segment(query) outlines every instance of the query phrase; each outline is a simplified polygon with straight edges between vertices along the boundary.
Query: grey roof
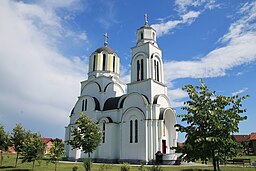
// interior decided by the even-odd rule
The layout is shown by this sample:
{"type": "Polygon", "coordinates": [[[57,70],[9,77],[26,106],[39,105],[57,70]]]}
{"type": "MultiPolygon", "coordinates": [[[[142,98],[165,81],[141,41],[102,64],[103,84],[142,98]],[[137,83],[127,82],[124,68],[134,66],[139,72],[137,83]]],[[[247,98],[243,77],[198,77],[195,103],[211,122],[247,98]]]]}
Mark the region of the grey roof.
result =
{"type": "Polygon", "coordinates": [[[118,97],[112,97],[108,99],[105,101],[103,110],[106,111],[107,110],[118,109],[118,103],[120,99],[122,96],[118,97]]]}
{"type": "Polygon", "coordinates": [[[104,51],[111,54],[115,53],[113,49],[107,46],[103,46],[95,50],[95,52],[100,53],[103,51],[104,51]]]}

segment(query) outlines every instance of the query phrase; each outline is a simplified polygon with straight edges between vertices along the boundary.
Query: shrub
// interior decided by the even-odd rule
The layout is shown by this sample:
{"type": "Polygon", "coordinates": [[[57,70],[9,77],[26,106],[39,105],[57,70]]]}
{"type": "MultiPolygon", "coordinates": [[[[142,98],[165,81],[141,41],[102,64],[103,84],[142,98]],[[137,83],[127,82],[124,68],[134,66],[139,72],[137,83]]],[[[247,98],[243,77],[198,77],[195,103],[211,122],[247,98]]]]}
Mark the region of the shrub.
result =
{"type": "Polygon", "coordinates": [[[77,171],[78,170],[78,166],[74,166],[72,169],[72,171],[77,171]]]}
{"type": "Polygon", "coordinates": [[[130,171],[130,165],[127,163],[123,163],[123,165],[121,167],[121,171],[130,171]]]}

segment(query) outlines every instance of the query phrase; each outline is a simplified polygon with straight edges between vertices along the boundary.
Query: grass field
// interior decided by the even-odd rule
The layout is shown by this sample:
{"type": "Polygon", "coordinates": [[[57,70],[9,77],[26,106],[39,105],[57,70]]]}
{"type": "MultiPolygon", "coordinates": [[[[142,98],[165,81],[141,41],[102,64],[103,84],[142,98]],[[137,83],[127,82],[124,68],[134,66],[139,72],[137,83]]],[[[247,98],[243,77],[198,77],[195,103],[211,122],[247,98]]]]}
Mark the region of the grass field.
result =
{"type": "MultiPolygon", "coordinates": [[[[32,168],[32,163],[21,163],[20,159],[17,168],[14,168],[15,162],[15,154],[4,154],[3,166],[1,168],[0,166],[0,171],[30,171],[32,168]]],[[[213,170],[212,166],[185,166],[182,165],[178,166],[162,166],[163,170],[166,171],[211,171],[213,170]]],[[[58,163],[58,171],[71,171],[74,166],[78,166],[78,171],[84,171],[83,163],[58,163]]],[[[50,163],[48,163],[44,160],[43,160],[40,167],[39,162],[36,162],[35,167],[35,171],[54,171],[54,164],[50,163]]],[[[221,170],[224,171],[256,171],[256,169],[254,168],[239,166],[221,166],[221,170]]],[[[105,171],[120,171],[120,165],[111,165],[105,164],[105,171]]],[[[93,164],[93,171],[102,171],[102,168],[101,170],[103,164],[93,164]]],[[[131,167],[130,171],[138,171],[138,166],[131,166],[131,167]]],[[[252,161],[256,160],[256,156],[252,156],[254,157],[251,157],[252,161]]],[[[152,166],[145,166],[147,168],[152,166]]]]}

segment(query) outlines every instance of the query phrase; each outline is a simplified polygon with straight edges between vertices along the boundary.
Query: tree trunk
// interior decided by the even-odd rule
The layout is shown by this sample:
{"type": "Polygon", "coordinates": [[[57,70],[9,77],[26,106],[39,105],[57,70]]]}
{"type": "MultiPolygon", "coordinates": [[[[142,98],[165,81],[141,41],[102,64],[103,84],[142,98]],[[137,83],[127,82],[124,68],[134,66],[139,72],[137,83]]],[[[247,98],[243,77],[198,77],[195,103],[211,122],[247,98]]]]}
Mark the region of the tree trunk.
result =
{"type": "Polygon", "coordinates": [[[92,158],[90,156],[90,152],[88,152],[88,158],[92,158]]]}
{"type": "Polygon", "coordinates": [[[220,166],[219,159],[217,159],[217,169],[220,170],[220,166]]]}
{"type": "Polygon", "coordinates": [[[57,161],[55,161],[55,171],[57,171],[57,161]]]}
{"type": "Polygon", "coordinates": [[[216,166],[216,162],[214,150],[212,152],[212,159],[214,170],[215,171],[217,171],[216,166]]]}
{"type": "Polygon", "coordinates": [[[17,152],[15,165],[15,169],[17,166],[19,153],[17,152]]]}
{"type": "Polygon", "coordinates": [[[0,158],[1,162],[0,161],[0,166],[2,166],[3,160],[3,151],[1,150],[0,154],[0,158]]]}
{"type": "Polygon", "coordinates": [[[33,161],[32,170],[34,171],[35,165],[35,161],[33,161]]]}

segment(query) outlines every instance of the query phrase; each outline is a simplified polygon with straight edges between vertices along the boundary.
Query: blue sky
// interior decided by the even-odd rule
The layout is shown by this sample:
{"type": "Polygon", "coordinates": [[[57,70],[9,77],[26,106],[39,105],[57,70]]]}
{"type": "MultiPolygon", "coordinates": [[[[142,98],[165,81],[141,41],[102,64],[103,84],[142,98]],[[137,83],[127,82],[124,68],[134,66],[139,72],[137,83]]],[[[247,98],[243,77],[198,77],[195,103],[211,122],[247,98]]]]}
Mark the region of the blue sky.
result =
{"type": "MultiPolygon", "coordinates": [[[[212,90],[216,90],[218,94],[229,96],[236,94],[244,95],[249,93],[250,97],[243,102],[244,107],[248,109],[246,113],[248,119],[240,124],[240,133],[245,134],[256,132],[256,104],[255,80],[256,68],[256,1],[232,0],[164,0],[160,1],[146,0],[137,1],[133,0],[96,0],[92,1],[86,0],[21,0],[17,1],[11,0],[0,0],[0,94],[0,123],[10,132],[15,123],[21,123],[26,129],[30,129],[34,132],[41,132],[44,137],[64,137],[64,128],[69,122],[69,114],[79,95],[80,81],[87,79],[88,63],[88,58],[93,51],[103,45],[104,39],[103,34],[107,32],[109,36],[109,44],[118,54],[121,59],[121,80],[129,82],[131,51],[131,47],[135,46],[135,32],[144,22],[144,12],[149,15],[149,24],[157,30],[157,42],[163,53],[165,81],[168,86],[168,93],[172,105],[176,110],[178,114],[185,113],[180,108],[187,99],[186,93],[180,89],[187,84],[199,85],[199,79],[203,79],[212,90]]],[[[184,140],[181,135],[179,141],[184,140]]]]}

